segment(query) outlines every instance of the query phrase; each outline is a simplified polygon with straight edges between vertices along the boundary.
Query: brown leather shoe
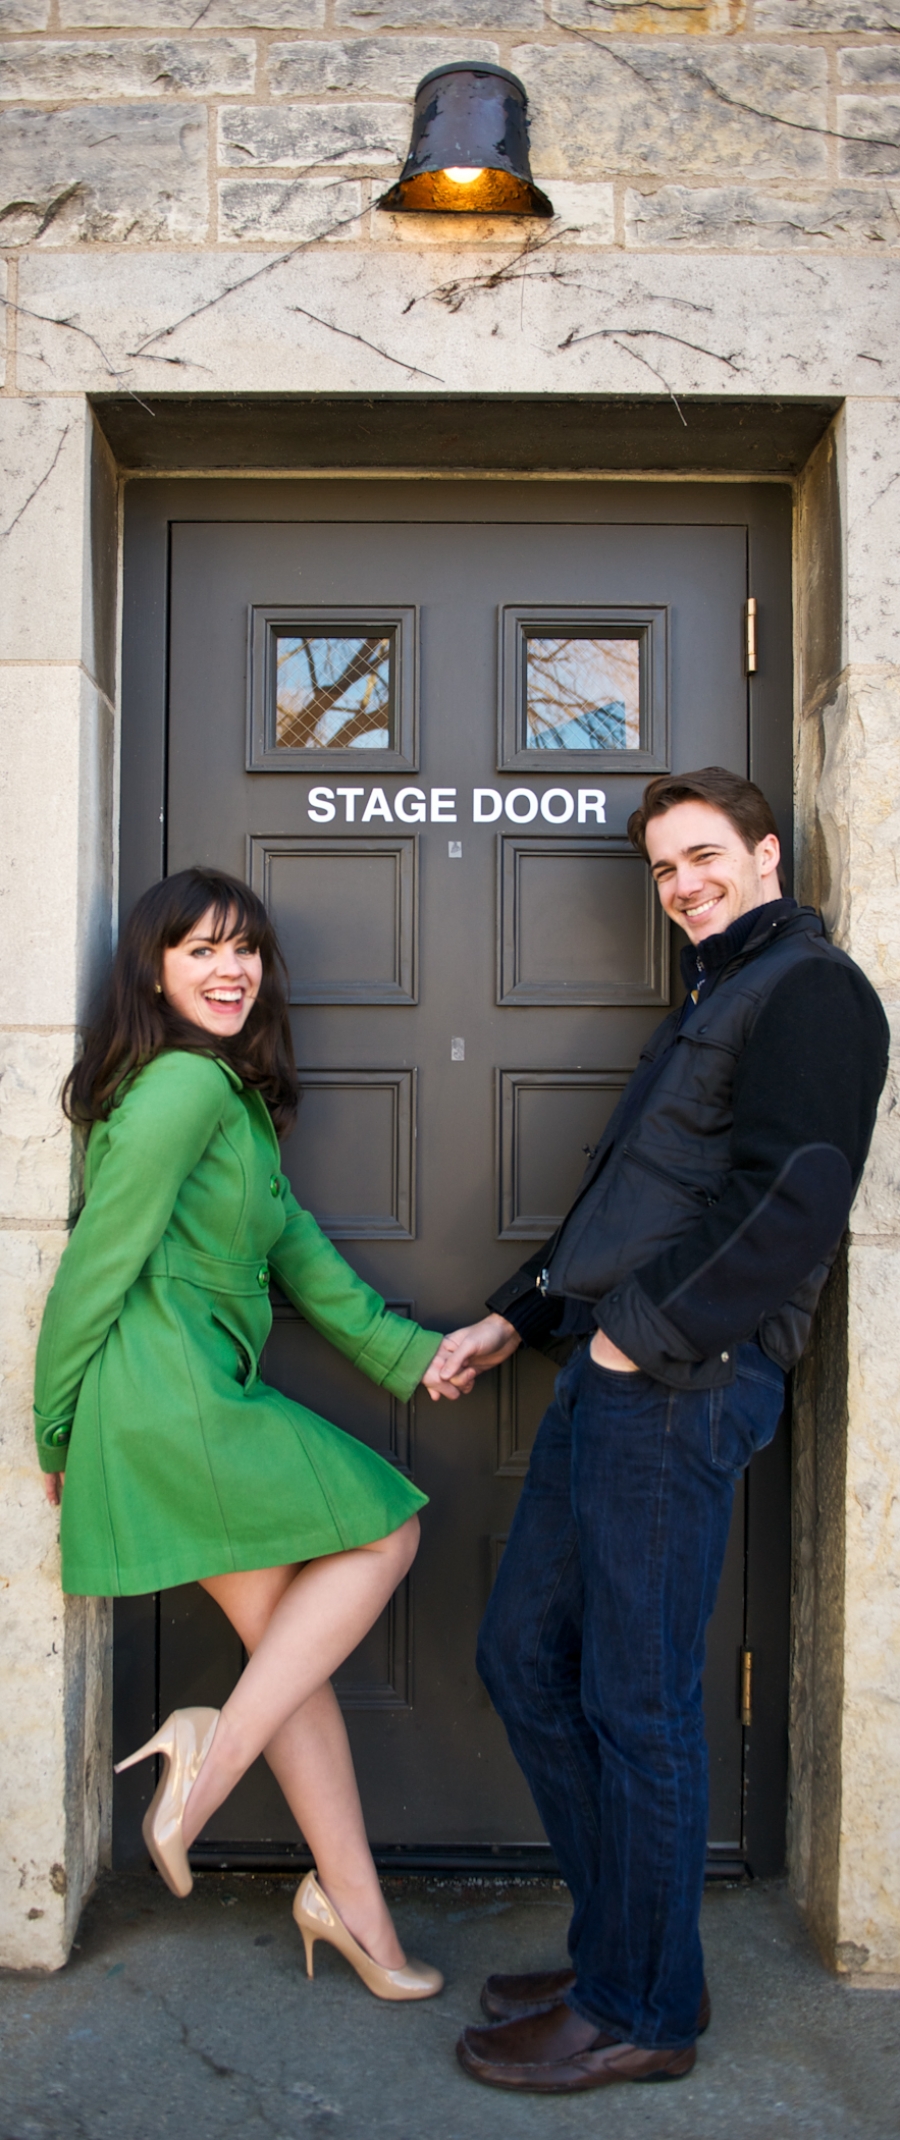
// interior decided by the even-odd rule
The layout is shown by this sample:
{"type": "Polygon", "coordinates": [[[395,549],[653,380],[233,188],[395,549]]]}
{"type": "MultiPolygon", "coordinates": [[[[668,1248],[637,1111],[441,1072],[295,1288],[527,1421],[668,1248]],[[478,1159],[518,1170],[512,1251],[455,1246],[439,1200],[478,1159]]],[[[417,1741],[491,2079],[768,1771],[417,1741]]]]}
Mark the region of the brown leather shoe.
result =
{"type": "Polygon", "coordinates": [[[560,2094],[580,2092],[622,2081],[656,2082],[681,2078],[694,2067],[696,2046],[653,2050],[623,2042],[592,2026],[566,2005],[558,2005],[524,2019],[464,2030],[456,2049],[462,2068],[483,2083],[512,2090],[560,2094]]]}
{"type": "MultiPolygon", "coordinates": [[[[518,2020],[561,2003],[575,1982],[575,1972],[570,1969],[514,1975],[490,1975],[483,1987],[480,2002],[483,2011],[490,2021],[518,2020]]],[[[697,2019],[697,2036],[705,2032],[711,2020],[711,2005],[708,1987],[704,1979],[697,2019]]]]}

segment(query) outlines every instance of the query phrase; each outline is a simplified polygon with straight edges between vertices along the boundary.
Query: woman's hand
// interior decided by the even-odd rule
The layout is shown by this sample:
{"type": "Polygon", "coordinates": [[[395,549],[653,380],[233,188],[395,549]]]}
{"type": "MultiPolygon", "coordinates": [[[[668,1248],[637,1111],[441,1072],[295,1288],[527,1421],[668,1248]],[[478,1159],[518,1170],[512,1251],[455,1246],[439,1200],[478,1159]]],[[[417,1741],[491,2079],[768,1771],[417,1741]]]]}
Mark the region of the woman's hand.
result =
{"type": "Polygon", "coordinates": [[[45,1495],[52,1506],[61,1506],[64,1480],[64,1472],[50,1473],[42,1472],[42,1478],[45,1495]]]}
{"type": "Polygon", "coordinates": [[[499,1364],[516,1350],[521,1341],[513,1325],[496,1313],[471,1326],[465,1326],[446,1336],[423,1380],[435,1402],[441,1395],[454,1399],[461,1394],[469,1394],[478,1375],[499,1364]]]}

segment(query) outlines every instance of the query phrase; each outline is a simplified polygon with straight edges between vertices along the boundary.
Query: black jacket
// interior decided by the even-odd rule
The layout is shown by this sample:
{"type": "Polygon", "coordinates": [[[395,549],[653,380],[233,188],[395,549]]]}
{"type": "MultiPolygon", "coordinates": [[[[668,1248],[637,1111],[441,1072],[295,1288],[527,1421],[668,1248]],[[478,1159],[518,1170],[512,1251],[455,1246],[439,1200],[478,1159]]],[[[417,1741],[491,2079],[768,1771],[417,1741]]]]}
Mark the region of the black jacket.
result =
{"type": "Polygon", "coordinates": [[[804,1349],[814,1308],[842,1235],[865,1159],[887,1066],[888,1027],[879,999],[855,962],[829,943],[816,913],[784,899],[761,908],[684,956],[688,981],[700,979],[700,1001],[687,1018],[677,1009],[656,1029],[589,1165],[573,1206],[553,1238],[488,1303],[515,1324],[526,1341],[542,1343],[558,1328],[565,1299],[590,1303],[591,1318],[637,1365],[672,1387],[714,1387],[733,1379],[735,1344],[755,1336],[768,1356],[788,1369],[804,1349]]]}

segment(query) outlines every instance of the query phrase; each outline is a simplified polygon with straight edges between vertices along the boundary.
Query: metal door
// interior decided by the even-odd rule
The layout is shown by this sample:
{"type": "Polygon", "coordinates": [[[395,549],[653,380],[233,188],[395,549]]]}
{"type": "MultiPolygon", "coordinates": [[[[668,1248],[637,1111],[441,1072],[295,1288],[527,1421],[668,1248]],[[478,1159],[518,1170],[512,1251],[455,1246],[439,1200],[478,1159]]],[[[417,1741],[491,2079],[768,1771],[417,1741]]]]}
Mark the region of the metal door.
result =
{"type": "MultiPolygon", "coordinates": [[[[789,801],[789,496],[781,487],[314,483],[140,488],[132,512],[132,601],[159,574],[164,517],[168,561],[167,744],[160,804],[167,871],[203,860],[249,876],[272,908],[286,954],[303,1102],[285,1162],[298,1196],[393,1305],[440,1329],[474,1317],[489,1292],[555,1225],[648,1034],[677,990],[677,962],[644,865],[628,848],[624,825],[651,770],[716,762],[757,773],[785,817],[789,801]],[[743,605],[761,588],[759,676],[747,676],[743,605]]],[[[383,1857],[539,1860],[545,1845],[531,1800],[473,1666],[476,1632],[554,1372],[547,1360],[525,1351],[458,1405],[399,1404],[374,1389],[279,1301],[264,1370],[271,1380],[408,1468],[429,1496],[418,1565],[377,1628],[340,1674],[370,1833],[383,1857]]],[[[747,1496],[740,1490],[710,1647],[705,1691],[712,1774],[711,1853],[730,1866],[747,1857],[748,1734],[741,1713],[741,1660],[748,1643],[747,1496]]],[[[220,1701],[241,1665],[238,1645],[211,1602],[192,1586],[159,1600],[156,1702],[220,1701]]],[[[303,1848],[274,1782],[261,1762],[216,1816],[202,1847],[217,1860],[280,1861],[303,1848]]],[[[147,826],[154,810],[151,689],[136,638],[131,650],[132,734],[124,775],[136,832],[132,891],[154,874],[147,826]]],[[[770,1794],[783,1715],[785,1625],[771,1642],[769,1796],[759,1832],[778,1835],[770,1794]]],[[[120,1607],[127,1662],[148,1608],[120,1607]]],[[[782,1478],[777,1454],[760,1475],[782,1478]]]]}

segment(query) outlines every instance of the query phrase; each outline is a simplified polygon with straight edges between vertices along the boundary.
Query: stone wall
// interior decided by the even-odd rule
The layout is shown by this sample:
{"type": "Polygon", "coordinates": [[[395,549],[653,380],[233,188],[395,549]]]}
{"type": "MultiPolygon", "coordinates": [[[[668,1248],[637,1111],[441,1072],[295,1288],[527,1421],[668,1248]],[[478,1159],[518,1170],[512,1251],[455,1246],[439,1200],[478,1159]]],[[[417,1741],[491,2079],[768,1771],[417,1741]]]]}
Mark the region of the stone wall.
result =
{"type": "MultiPolygon", "coordinates": [[[[522,75],[530,95],[535,173],[551,189],[561,224],[554,237],[631,250],[854,251],[879,254],[900,244],[897,186],[900,164],[900,12],[896,5],[780,0],[531,0],[213,0],[205,8],[190,0],[2,0],[0,61],[0,245],[15,246],[283,244],[323,234],[353,245],[446,239],[445,229],[370,214],[408,142],[410,96],[424,71],[459,57],[497,61],[522,75]]],[[[516,226],[499,224],[496,238],[517,243],[516,226]]]]}
{"type": "MultiPolygon", "coordinates": [[[[116,476],[85,397],[127,391],[153,407],[163,393],[670,395],[704,462],[692,397],[838,396],[844,408],[797,485],[797,823],[802,882],[897,1013],[900,1002],[897,793],[900,675],[897,503],[900,498],[900,5],[880,0],[337,0],[0,0],[0,293],[6,312],[0,415],[6,475],[0,512],[0,686],[4,699],[0,1117],[4,1557],[1,1573],[3,1960],[57,1966],[100,1853],[108,1790],[106,1609],[60,1600],[54,1526],[31,1456],[27,1385],[40,1306],[64,1239],[76,1172],[56,1093],[109,938],[114,893],[116,476]],[[419,76],[445,59],[493,58],[522,75],[530,96],[534,171],[557,210],[553,222],[386,215],[373,205],[398,171],[419,76]]],[[[900,1764],[900,1341],[894,1304],[900,1271],[898,1112],[890,1089],[848,1250],[802,1380],[797,1443],[792,1872],[825,1954],[860,1981],[900,1980],[900,1855],[895,1778],[900,1764]]]]}

